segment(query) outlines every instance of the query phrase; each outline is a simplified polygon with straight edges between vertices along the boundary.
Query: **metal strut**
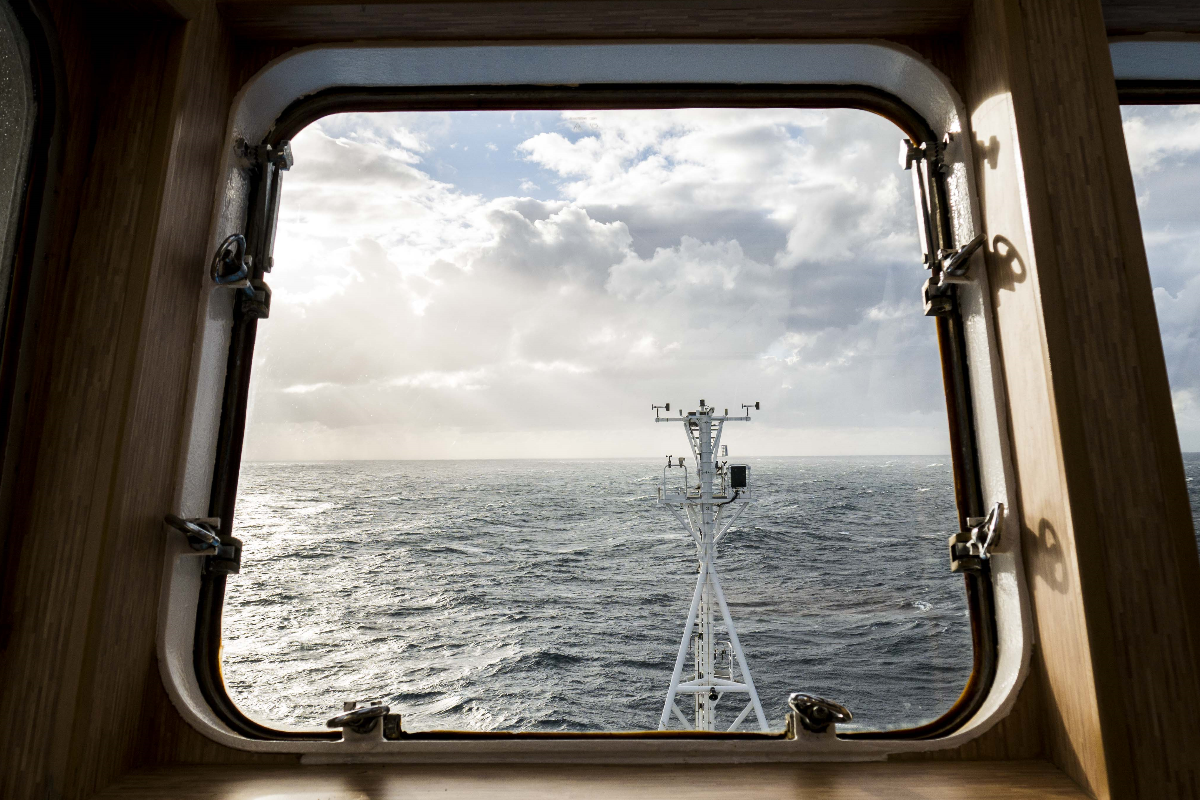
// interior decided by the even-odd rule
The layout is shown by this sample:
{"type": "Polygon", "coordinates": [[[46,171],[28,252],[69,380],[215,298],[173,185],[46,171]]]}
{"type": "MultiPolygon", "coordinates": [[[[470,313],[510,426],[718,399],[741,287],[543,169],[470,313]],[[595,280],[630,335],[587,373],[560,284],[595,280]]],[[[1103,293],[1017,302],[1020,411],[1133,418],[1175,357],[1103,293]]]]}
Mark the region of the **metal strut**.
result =
{"type": "Polygon", "coordinates": [[[717,731],[716,707],[725,695],[745,695],[746,703],[727,730],[734,731],[754,712],[761,731],[768,732],[768,724],[715,567],[716,546],[752,500],[746,473],[749,467],[739,467],[741,486],[732,479],[727,464],[715,461],[725,421],[750,421],[749,415],[739,417],[719,416],[701,400],[700,409],[677,418],[655,417],[658,422],[683,422],[698,470],[698,484],[690,485],[681,458],[677,466],[669,456],[659,494],[659,504],[665,506],[688,532],[696,546],[699,565],[697,579],[659,723],[660,731],[666,728],[673,715],[686,725],[698,730],[717,731]],[[693,695],[694,719],[690,723],[676,701],[679,695],[693,695]],[[667,486],[671,468],[684,468],[684,486],[667,486]],[[683,671],[689,649],[693,650],[695,669],[693,679],[684,680],[683,671]],[[728,642],[717,643],[717,615],[724,626],[728,642]],[[738,680],[734,678],[733,660],[736,659],[738,680]]]}

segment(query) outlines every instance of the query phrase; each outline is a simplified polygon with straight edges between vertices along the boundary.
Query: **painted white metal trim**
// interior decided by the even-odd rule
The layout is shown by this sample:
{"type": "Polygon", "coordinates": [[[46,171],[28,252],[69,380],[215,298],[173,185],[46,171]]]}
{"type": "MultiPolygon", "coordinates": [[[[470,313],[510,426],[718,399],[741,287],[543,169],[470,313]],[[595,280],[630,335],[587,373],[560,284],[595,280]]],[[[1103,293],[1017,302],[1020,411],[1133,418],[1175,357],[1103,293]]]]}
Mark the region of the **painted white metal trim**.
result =
{"type": "MultiPolygon", "coordinates": [[[[232,159],[235,140],[261,141],[285,107],[300,98],[330,87],[693,82],[866,85],[891,93],[922,115],[938,135],[962,133],[963,106],[947,79],[910,49],[881,42],[826,41],[760,44],[530,44],[459,46],[322,45],[295,50],[266,65],[236,97],[227,138],[224,186],[210,239],[212,246],[240,228],[247,204],[244,182],[232,159]]],[[[842,760],[881,759],[892,753],[943,749],[959,745],[983,733],[1009,712],[1029,667],[1031,627],[1016,519],[1011,519],[992,560],[1001,646],[998,673],[985,707],[956,734],[933,741],[849,741],[828,737],[803,737],[789,741],[600,739],[365,742],[291,742],[247,740],[232,733],[216,719],[199,694],[191,662],[200,563],[173,537],[164,566],[158,640],[160,670],[166,689],[182,716],[205,736],[227,746],[250,751],[303,753],[305,761],[511,762],[664,763],[842,760]]],[[[191,413],[175,511],[183,516],[203,516],[207,510],[228,343],[232,292],[213,288],[197,342],[191,413]]],[[[998,501],[1016,509],[1001,379],[984,271],[975,269],[975,281],[961,288],[986,507],[998,501]]],[[[948,149],[950,210],[956,241],[967,241],[980,229],[970,142],[959,134],[948,149]]],[[[914,292],[922,273],[914,268],[914,292]]]]}
{"type": "Polygon", "coordinates": [[[1112,41],[1109,48],[1115,78],[1119,80],[1200,80],[1200,37],[1173,37],[1169,39],[1157,39],[1143,36],[1119,39],[1112,41]]]}

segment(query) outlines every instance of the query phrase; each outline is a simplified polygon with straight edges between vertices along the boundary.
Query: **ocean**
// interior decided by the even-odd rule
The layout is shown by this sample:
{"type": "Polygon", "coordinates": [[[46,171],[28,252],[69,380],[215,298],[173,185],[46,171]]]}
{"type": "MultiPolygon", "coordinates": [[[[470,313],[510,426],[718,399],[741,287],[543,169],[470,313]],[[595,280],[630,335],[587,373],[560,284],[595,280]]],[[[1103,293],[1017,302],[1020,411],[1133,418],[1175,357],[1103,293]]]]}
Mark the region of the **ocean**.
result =
{"type": "MultiPolygon", "coordinates": [[[[685,531],[655,500],[663,459],[625,460],[404,461],[243,464],[234,532],[244,541],[242,572],[230,578],[225,604],[223,670],[232,698],[255,720],[288,727],[320,726],[349,699],[381,699],[403,714],[405,730],[449,729],[559,731],[656,729],[695,581],[694,547],[685,531]]],[[[853,711],[856,729],[885,729],[936,719],[957,698],[971,671],[971,644],[962,578],[950,572],[945,539],[956,528],[949,458],[749,458],[755,500],[721,544],[717,565],[756,686],[772,727],[783,727],[787,694],[800,690],[838,700],[853,711]]]]}

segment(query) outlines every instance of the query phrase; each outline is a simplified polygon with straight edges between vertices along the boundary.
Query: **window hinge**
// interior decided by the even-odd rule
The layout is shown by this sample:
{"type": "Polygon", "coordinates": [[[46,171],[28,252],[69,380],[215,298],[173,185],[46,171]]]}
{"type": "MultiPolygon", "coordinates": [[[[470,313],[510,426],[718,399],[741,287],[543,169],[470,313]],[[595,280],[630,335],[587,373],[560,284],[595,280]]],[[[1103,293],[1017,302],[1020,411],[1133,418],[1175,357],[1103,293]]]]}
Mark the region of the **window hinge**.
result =
{"type": "Polygon", "coordinates": [[[984,563],[990,559],[991,550],[1000,538],[1004,513],[1004,504],[997,501],[985,517],[967,517],[968,530],[949,536],[949,546],[952,572],[977,572],[982,570],[984,563]]]}
{"type": "Polygon", "coordinates": [[[222,574],[237,574],[240,570],[242,542],[231,536],[222,537],[218,533],[222,524],[219,518],[199,518],[185,519],[172,514],[167,514],[164,519],[167,525],[185,535],[191,548],[199,554],[207,555],[206,570],[222,574]]]}
{"type": "Polygon", "coordinates": [[[286,141],[274,146],[267,144],[251,145],[244,139],[239,137],[235,144],[235,152],[243,168],[257,164],[270,165],[281,171],[285,171],[291,168],[294,163],[293,155],[290,146],[290,141],[286,141]]]}
{"type": "Polygon", "coordinates": [[[900,154],[900,166],[913,173],[914,195],[918,210],[919,231],[925,267],[933,272],[925,282],[922,291],[925,316],[942,316],[952,313],[955,302],[953,284],[969,282],[968,269],[971,256],[987,241],[983,234],[978,235],[959,248],[942,248],[935,245],[941,241],[936,223],[938,215],[935,205],[935,182],[950,169],[944,159],[945,150],[953,139],[949,132],[941,143],[925,143],[918,146],[909,139],[902,139],[900,154]]]}
{"type": "Polygon", "coordinates": [[[245,316],[256,319],[269,318],[271,289],[262,277],[273,268],[272,249],[280,195],[279,173],[289,170],[295,164],[289,140],[274,145],[262,144],[253,146],[240,138],[236,145],[236,153],[243,168],[257,168],[260,180],[250,217],[250,226],[245,236],[236,234],[225,240],[214,259],[213,281],[238,286],[240,309],[245,316]],[[259,255],[258,265],[246,251],[251,248],[259,255]]]}

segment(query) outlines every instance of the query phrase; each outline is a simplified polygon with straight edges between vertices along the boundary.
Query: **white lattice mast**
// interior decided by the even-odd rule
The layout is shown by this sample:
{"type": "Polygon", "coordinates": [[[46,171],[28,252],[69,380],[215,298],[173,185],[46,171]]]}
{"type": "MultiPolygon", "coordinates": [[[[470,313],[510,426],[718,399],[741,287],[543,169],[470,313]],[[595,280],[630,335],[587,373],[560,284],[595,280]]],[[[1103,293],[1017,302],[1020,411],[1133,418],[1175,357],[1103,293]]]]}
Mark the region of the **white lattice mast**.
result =
{"type": "Polygon", "coordinates": [[[751,501],[748,466],[718,462],[724,422],[749,420],[750,405],[742,405],[744,416],[719,415],[701,399],[699,410],[675,417],[658,417],[659,410],[670,411],[670,405],[656,406],[656,422],[683,423],[699,476],[694,485],[689,479],[685,459],[668,456],[659,493],[659,504],[666,507],[689,533],[697,547],[698,577],[658,729],[666,729],[672,714],[688,729],[715,731],[717,706],[726,695],[743,696],[748,700],[727,730],[737,730],[753,709],[762,732],[769,728],[729,611],[714,562],[717,546],[751,501]],[[693,695],[693,721],[689,721],[676,700],[681,695],[693,695]],[[689,647],[693,650],[694,678],[684,681],[682,674],[689,647]],[[719,641],[716,627],[718,614],[725,629],[726,641],[719,641]],[[737,678],[733,667],[736,658],[737,678]]]}

